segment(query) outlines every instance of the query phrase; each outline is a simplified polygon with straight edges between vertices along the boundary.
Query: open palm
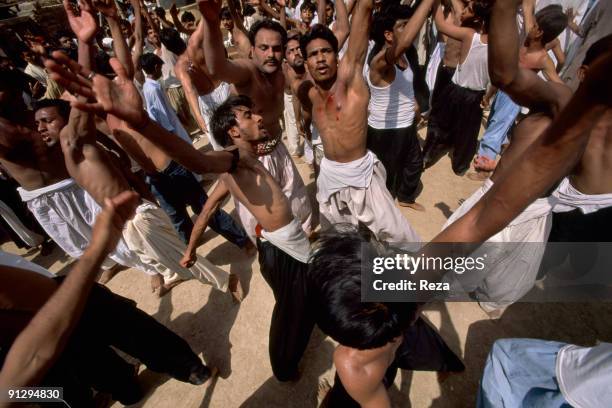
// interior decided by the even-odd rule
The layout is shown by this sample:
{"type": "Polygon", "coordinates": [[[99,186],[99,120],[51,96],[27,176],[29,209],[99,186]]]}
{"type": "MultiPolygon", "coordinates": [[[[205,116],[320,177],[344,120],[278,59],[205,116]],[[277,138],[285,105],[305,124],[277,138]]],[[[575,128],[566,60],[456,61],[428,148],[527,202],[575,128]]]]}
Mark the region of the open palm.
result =
{"type": "Polygon", "coordinates": [[[79,41],[86,43],[91,43],[97,31],[97,26],[96,21],[91,12],[89,6],[84,5],[88,3],[79,3],[82,4],[79,17],[76,15],[72,6],[69,0],[64,0],[63,3],[68,19],[70,27],[77,37],[79,41]]]}

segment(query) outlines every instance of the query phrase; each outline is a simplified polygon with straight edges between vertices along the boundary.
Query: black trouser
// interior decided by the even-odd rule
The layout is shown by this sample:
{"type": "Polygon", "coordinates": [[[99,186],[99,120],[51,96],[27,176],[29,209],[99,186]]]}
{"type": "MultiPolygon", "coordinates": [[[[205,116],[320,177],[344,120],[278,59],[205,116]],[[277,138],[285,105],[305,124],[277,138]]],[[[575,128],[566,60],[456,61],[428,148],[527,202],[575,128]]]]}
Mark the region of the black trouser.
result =
{"type": "Polygon", "coordinates": [[[134,368],[114,351],[111,346],[139,360],[151,370],[167,374],[181,381],[187,381],[193,370],[201,367],[202,362],[183,339],[150,316],[136,307],[134,301],[118,296],[103,286],[95,284],[93,288],[81,319],[61,356],[46,376],[41,385],[48,386],[59,386],[64,388],[64,398],[73,407],[84,407],[91,406],[91,388],[111,394],[114,399],[126,404],[136,403],[143,395],[138,385],[134,368]]]}
{"type": "MultiPolygon", "coordinates": [[[[388,368],[383,379],[383,383],[387,389],[392,386],[399,367],[406,370],[423,371],[461,372],[466,368],[461,361],[446,344],[439,334],[422,319],[418,318],[416,322],[403,333],[404,339],[395,354],[395,359],[388,368]]],[[[327,398],[327,405],[331,408],[357,408],[361,406],[349,396],[336,373],[333,386],[327,398]]]]}
{"type": "Polygon", "coordinates": [[[425,164],[428,167],[432,165],[449,149],[453,151],[451,159],[453,172],[460,174],[469,169],[471,161],[478,148],[478,137],[482,116],[481,101],[485,91],[476,91],[459,86],[451,82],[440,94],[440,99],[445,102],[433,106],[428,125],[427,137],[424,148],[425,164]]]}
{"type": "Polygon", "coordinates": [[[298,364],[306,348],[315,323],[308,298],[307,283],[307,275],[308,265],[295,259],[270,243],[258,240],[259,260],[262,275],[273,291],[275,302],[271,322],[269,338],[269,353],[273,372],[278,381],[289,381],[295,379],[298,373],[298,364]]]}
{"type": "Polygon", "coordinates": [[[375,153],[386,169],[386,185],[392,196],[402,202],[413,203],[418,195],[418,188],[423,166],[423,157],[416,133],[415,124],[405,128],[391,129],[374,129],[368,125],[367,144],[368,149],[375,153]]]}

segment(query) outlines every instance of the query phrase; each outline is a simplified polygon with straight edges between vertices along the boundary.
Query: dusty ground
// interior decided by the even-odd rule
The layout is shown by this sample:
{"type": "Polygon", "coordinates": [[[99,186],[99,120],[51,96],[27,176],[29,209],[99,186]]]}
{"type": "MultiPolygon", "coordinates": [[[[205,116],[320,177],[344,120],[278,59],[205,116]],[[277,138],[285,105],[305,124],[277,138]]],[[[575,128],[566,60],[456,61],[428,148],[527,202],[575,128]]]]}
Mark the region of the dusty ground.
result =
{"type": "MultiPolygon", "coordinates": [[[[260,275],[256,258],[249,259],[237,248],[212,232],[206,232],[207,242],[197,251],[216,264],[241,275],[246,284],[248,294],[242,305],[234,306],[228,296],[194,280],[181,284],[160,300],[150,293],[148,278],[134,269],[121,272],[108,285],[113,291],[137,301],[139,307],[185,338],[196,353],[209,364],[219,367],[221,376],[209,390],[183,383],[141,368],[140,378],[149,391],[138,407],[315,407],[318,382],[323,378],[333,381],[332,353],[335,343],[315,329],[307,351],[302,361],[303,377],[297,384],[282,384],[273,379],[267,351],[269,323],[273,305],[272,292],[260,275]]],[[[476,304],[466,303],[432,304],[424,314],[441,332],[451,348],[463,358],[467,368],[465,373],[451,377],[440,386],[434,373],[401,371],[391,392],[395,407],[469,407],[474,405],[478,383],[487,354],[495,339],[507,337],[531,337],[587,344],[600,340],[612,341],[612,328],[608,323],[612,318],[612,304],[516,304],[510,307],[499,321],[490,321],[476,304]]],[[[454,176],[447,157],[423,173],[423,190],[418,200],[427,208],[423,214],[402,208],[404,214],[424,239],[428,240],[434,236],[448,217],[480,184],[465,177],[454,176]]],[[[60,273],[66,271],[69,260],[56,249],[52,255],[44,258],[35,253],[24,254],[29,259],[60,273]]],[[[309,188],[314,187],[308,166],[298,161],[298,167],[309,188]]],[[[11,244],[4,244],[2,248],[11,252],[20,252],[11,244]]],[[[223,208],[231,213],[233,206],[230,200],[223,208]]]]}

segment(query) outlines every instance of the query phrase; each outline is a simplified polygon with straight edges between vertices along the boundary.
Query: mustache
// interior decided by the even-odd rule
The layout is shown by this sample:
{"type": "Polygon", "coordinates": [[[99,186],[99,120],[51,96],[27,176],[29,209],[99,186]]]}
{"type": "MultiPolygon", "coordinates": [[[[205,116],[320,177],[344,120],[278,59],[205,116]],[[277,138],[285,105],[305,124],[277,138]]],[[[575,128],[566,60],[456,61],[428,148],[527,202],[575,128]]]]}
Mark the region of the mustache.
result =
{"type": "Polygon", "coordinates": [[[265,63],[271,62],[277,64],[279,63],[279,60],[273,57],[272,58],[268,58],[264,60],[264,64],[265,63]]]}

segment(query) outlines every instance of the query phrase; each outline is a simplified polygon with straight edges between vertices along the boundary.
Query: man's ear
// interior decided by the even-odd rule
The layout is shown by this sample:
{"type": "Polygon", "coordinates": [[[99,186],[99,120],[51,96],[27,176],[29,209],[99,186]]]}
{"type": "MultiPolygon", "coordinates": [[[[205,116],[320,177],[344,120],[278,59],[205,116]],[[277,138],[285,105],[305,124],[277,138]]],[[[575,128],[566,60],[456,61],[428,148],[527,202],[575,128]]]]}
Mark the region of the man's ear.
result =
{"type": "Polygon", "coordinates": [[[578,68],[577,73],[577,75],[580,82],[583,82],[588,71],[588,66],[582,65],[578,68]]]}
{"type": "Polygon", "coordinates": [[[391,42],[393,41],[393,31],[387,30],[384,31],[384,36],[386,41],[391,42]]]}
{"type": "Polygon", "coordinates": [[[228,133],[229,135],[232,139],[236,139],[240,137],[240,132],[237,126],[233,126],[229,129],[228,133]]]}

